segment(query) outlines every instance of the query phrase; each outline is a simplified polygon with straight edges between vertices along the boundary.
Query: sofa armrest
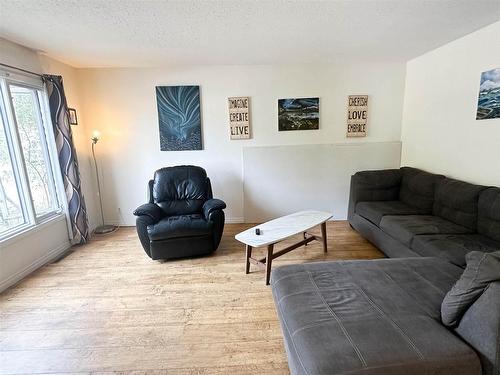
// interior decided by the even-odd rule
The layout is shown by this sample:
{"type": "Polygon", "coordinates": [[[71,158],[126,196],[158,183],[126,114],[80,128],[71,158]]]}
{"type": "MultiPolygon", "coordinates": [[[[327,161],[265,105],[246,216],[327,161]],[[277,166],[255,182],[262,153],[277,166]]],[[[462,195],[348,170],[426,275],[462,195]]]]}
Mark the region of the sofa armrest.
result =
{"type": "Polygon", "coordinates": [[[500,373],[500,281],[496,281],[491,283],[478,299],[469,307],[461,319],[459,324],[455,331],[458,335],[478,352],[483,370],[483,375],[492,375],[500,373]]]}
{"type": "Polygon", "coordinates": [[[157,222],[161,220],[165,215],[164,211],[157,205],[153,203],[148,203],[140,206],[132,213],[136,216],[147,216],[153,220],[153,222],[157,222]]]}
{"type": "Polygon", "coordinates": [[[354,174],[351,178],[350,192],[348,212],[348,217],[350,221],[354,215],[356,203],[363,201],[383,201],[398,200],[402,177],[402,173],[400,169],[389,169],[385,170],[363,171],[354,174]]]}
{"type": "Polygon", "coordinates": [[[210,218],[210,214],[214,211],[218,210],[222,210],[227,207],[226,206],[225,202],[219,199],[209,199],[204,203],[203,208],[203,212],[204,216],[208,221],[210,218]]]}

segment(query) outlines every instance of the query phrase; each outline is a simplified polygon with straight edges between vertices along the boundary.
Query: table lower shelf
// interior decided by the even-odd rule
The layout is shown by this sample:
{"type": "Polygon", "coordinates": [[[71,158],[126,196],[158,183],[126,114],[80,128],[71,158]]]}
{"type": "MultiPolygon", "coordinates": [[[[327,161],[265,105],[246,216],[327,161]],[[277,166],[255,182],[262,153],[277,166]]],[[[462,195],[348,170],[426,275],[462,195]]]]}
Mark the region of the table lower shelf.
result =
{"type": "Polygon", "coordinates": [[[326,221],[320,224],[321,229],[321,237],[307,232],[303,232],[304,239],[298,242],[276,252],[274,252],[274,248],[275,244],[271,244],[267,246],[267,256],[259,259],[252,258],[252,251],[253,247],[249,245],[246,245],[246,267],[245,272],[247,275],[250,271],[250,263],[266,270],[265,279],[266,285],[269,285],[271,272],[272,260],[277,258],[299,247],[304,246],[315,240],[322,243],[324,252],[327,252],[326,221]]]}

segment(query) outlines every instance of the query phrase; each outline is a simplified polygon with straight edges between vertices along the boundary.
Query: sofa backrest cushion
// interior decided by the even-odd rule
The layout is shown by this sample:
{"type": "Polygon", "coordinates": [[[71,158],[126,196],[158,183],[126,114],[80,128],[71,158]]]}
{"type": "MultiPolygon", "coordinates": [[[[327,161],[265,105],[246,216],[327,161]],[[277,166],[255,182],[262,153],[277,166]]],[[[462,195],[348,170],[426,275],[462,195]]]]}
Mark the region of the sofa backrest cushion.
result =
{"type": "Polygon", "coordinates": [[[479,355],[481,361],[482,375],[500,375],[500,313],[500,281],[490,283],[481,295],[468,309],[462,317],[458,326],[455,330],[457,334],[473,348],[474,348],[479,355]]]}
{"type": "Polygon", "coordinates": [[[494,187],[482,191],[479,197],[478,212],[478,232],[486,236],[495,240],[500,241],[500,188],[494,187]]]}
{"type": "Polygon", "coordinates": [[[441,306],[441,316],[443,324],[447,326],[457,326],[465,312],[479,297],[489,285],[491,282],[500,281],[500,252],[485,253],[478,251],[471,251],[466,256],[467,266],[459,279],[445,296],[441,306]]]}
{"type": "Polygon", "coordinates": [[[355,173],[352,177],[352,187],[356,188],[352,193],[354,194],[355,202],[368,201],[386,201],[397,200],[401,179],[401,173],[400,169],[389,169],[385,170],[362,171],[355,173]]]}
{"type": "Polygon", "coordinates": [[[402,176],[401,185],[399,195],[399,199],[408,205],[422,210],[422,213],[426,213],[430,214],[432,211],[434,202],[435,190],[437,182],[445,178],[444,176],[430,173],[415,168],[407,167],[401,168],[402,176]]]}
{"type": "Polygon", "coordinates": [[[210,193],[208,178],[204,169],[196,166],[177,166],[159,169],[155,173],[152,192],[154,202],[164,210],[167,215],[181,215],[197,213],[201,213],[203,204],[207,200],[210,193]]]}
{"type": "Polygon", "coordinates": [[[477,226],[478,204],[480,194],[486,187],[472,184],[448,178],[444,178],[437,183],[433,208],[433,214],[465,227],[476,232],[477,226]]]}

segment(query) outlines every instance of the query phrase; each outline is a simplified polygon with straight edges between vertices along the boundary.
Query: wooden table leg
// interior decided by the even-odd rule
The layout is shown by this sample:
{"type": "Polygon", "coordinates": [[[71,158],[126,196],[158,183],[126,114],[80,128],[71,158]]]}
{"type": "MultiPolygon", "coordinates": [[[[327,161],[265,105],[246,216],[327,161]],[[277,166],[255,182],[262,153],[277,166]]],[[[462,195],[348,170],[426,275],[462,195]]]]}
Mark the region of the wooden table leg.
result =
{"type": "Polygon", "coordinates": [[[326,222],[323,222],[321,225],[321,232],[323,247],[324,252],[326,253],[327,251],[327,239],[326,226],[326,222]]]}
{"type": "Polygon", "coordinates": [[[246,264],[245,273],[248,274],[250,270],[250,260],[249,260],[251,256],[252,252],[252,246],[248,245],[246,245],[246,264]]]}
{"type": "Polygon", "coordinates": [[[271,268],[272,262],[273,252],[274,244],[269,244],[268,247],[266,262],[266,285],[269,285],[270,283],[271,268]]]}
{"type": "MultiPolygon", "coordinates": [[[[306,232],[303,232],[303,239],[305,240],[307,237],[306,232]]],[[[307,246],[307,242],[306,244],[303,246],[307,246]]]]}

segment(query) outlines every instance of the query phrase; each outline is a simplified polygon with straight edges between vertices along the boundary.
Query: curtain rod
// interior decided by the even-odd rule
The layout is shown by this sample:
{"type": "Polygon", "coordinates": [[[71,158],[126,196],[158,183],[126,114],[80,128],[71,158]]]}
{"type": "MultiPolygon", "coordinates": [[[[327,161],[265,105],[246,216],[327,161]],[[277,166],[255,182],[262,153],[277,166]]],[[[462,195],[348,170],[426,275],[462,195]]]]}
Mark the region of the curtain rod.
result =
{"type": "Polygon", "coordinates": [[[0,66],[6,67],[12,69],[13,69],[37,76],[41,78],[43,78],[43,75],[27,70],[13,66],[7,64],[1,63],[0,62],[0,66]]]}

